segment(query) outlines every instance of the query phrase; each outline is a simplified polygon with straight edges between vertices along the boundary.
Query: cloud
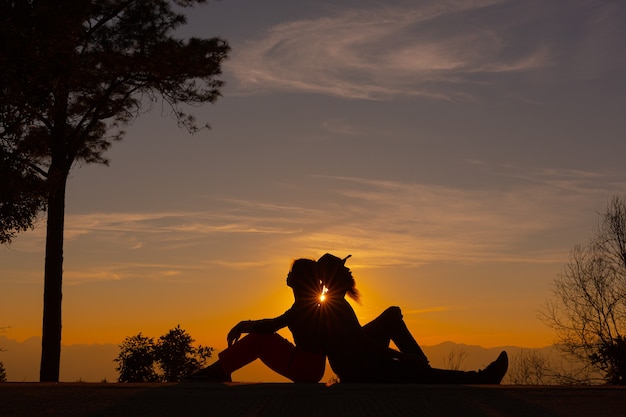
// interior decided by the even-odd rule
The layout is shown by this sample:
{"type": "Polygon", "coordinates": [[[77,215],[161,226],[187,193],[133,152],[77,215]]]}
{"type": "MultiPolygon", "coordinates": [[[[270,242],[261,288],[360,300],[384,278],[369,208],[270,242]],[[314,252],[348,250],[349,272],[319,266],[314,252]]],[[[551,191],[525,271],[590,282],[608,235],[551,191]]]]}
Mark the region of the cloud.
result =
{"type": "Polygon", "coordinates": [[[97,259],[93,259],[93,266],[77,265],[73,262],[71,267],[64,271],[64,281],[69,285],[77,285],[89,282],[114,281],[119,281],[131,279],[136,279],[147,280],[153,283],[158,282],[180,282],[184,280],[184,273],[196,269],[196,266],[190,265],[171,263],[161,263],[157,261],[149,262],[138,262],[130,260],[125,261],[118,259],[112,262],[109,258],[105,263],[97,259]]]}
{"type": "Polygon", "coordinates": [[[624,34],[623,17],[626,11],[623,2],[609,1],[591,6],[589,0],[559,0],[551,2],[528,0],[450,0],[446,1],[429,1],[359,2],[358,9],[333,7],[323,16],[277,24],[255,39],[235,45],[233,56],[224,68],[234,75],[239,84],[239,92],[252,93],[273,91],[314,93],[353,99],[386,100],[398,97],[422,96],[450,100],[474,98],[477,90],[502,79],[527,75],[536,81],[535,72],[545,70],[544,78],[553,80],[593,78],[626,65],[626,58],[619,52],[624,34]]]}
{"type": "MultiPolygon", "coordinates": [[[[483,162],[469,161],[471,168],[488,171],[493,178],[504,177],[504,182],[497,181],[474,189],[423,183],[366,178],[318,175],[315,180],[316,188],[306,188],[306,200],[295,194],[292,201],[283,194],[279,204],[269,197],[259,200],[215,196],[206,204],[211,210],[132,213],[106,213],[68,214],[66,221],[66,278],[71,284],[92,281],[136,279],[168,281],[203,279],[208,271],[232,271],[266,266],[299,256],[314,257],[328,251],[345,254],[353,253],[361,268],[392,266],[409,268],[425,264],[445,262],[466,263],[563,263],[570,248],[591,231],[596,213],[603,210],[606,200],[617,190],[626,189],[622,175],[578,170],[530,170],[523,167],[493,166],[483,162]]],[[[20,237],[28,242],[29,237],[38,240],[37,233],[20,237]]]]}
{"type": "MultiPolygon", "coordinates": [[[[293,233],[294,228],[266,224],[260,225],[263,209],[286,211],[291,211],[295,208],[268,205],[263,203],[254,204],[254,208],[257,213],[255,216],[247,215],[242,211],[236,214],[226,212],[218,214],[212,212],[196,211],[129,213],[105,213],[71,214],[67,215],[65,234],[67,240],[75,240],[87,234],[102,233],[115,235],[116,238],[132,235],[138,236],[147,235],[152,239],[167,241],[172,241],[184,236],[190,238],[198,235],[240,233],[247,234],[284,234],[293,233]]],[[[128,240],[128,247],[136,249],[142,248],[143,244],[134,240],[128,240]]],[[[243,206],[252,204],[238,200],[232,200],[233,203],[243,206]]]]}
{"type": "Polygon", "coordinates": [[[523,175],[524,170],[500,167],[494,170],[496,175],[508,176],[511,180],[504,186],[495,185],[478,189],[467,189],[436,185],[346,177],[331,178],[333,194],[338,194],[337,210],[328,216],[327,227],[322,223],[316,232],[302,238],[318,250],[331,247],[342,253],[357,252],[368,259],[371,266],[394,265],[408,267],[435,262],[511,262],[544,263],[562,262],[570,247],[577,242],[567,240],[577,233],[578,239],[584,239],[592,227],[595,214],[603,209],[603,202],[617,190],[622,190],[626,184],[613,175],[581,171],[536,170],[523,175]]]}
{"type": "Polygon", "coordinates": [[[506,29],[481,17],[481,11],[504,2],[497,0],[455,1],[422,2],[417,7],[414,2],[406,2],[392,6],[378,4],[362,10],[343,10],[329,16],[291,22],[274,26],[262,38],[239,46],[227,67],[241,83],[242,89],[250,92],[271,90],[319,93],[348,98],[367,99],[387,99],[397,96],[427,96],[441,98],[455,98],[463,95],[459,88],[460,83],[471,81],[470,76],[482,73],[505,73],[526,71],[544,67],[551,63],[550,52],[546,45],[538,44],[521,47],[506,29]]]}

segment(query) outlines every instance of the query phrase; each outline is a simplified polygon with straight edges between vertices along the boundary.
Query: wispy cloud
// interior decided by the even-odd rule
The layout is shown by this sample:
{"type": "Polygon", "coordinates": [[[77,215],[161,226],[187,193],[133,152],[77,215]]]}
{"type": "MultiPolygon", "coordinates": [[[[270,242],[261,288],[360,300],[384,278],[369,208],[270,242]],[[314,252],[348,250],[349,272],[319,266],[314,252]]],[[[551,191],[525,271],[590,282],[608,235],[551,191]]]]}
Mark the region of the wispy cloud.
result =
{"type": "Polygon", "coordinates": [[[80,264],[68,269],[64,272],[64,281],[69,285],[77,285],[87,282],[110,281],[120,281],[130,279],[137,279],[149,281],[153,283],[158,282],[176,282],[180,283],[184,278],[185,273],[197,269],[194,265],[160,263],[158,262],[150,262],[122,261],[120,260],[104,262],[95,259],[94,266],[88,267],[80,264]]]}
{"type": "Polygon", "coordinates": [[[318,231],[305,239],[313,245],[336,247],[343,251],[350,252],[358,250],[368,258],[372,265],[396,265],[408,267],[431,262],[522,262],[537,263],[562,261],[573,241],[554,240],[553,236],[560,235],[564,238],[575,229],[582,241],[590,230],[595,212],[603,209],[602,202],[618,190],[622,190],[626,184],[613,175],[580,171],[530,171],[524,176],[520,170],[499,168],[496,172],[521,181],[512,182],[505,186],[496,186],[479,189],[466,189],[424,184],[342,177],[335,178],[333,191],[344,200],[331,218],[327,227],[322,224],[318,231]]]}
{"type": "Polygon", "coordinates": [[[499,4],[502,0],[484,0],[480,1],[462,1],[404,2],[393,6],[378,4],[362,10],[340,10],[331,15],[315,19],[295,21],[275,26],[260,39],[241,45],[227,68],[234,73],[246,91],[280,90],[319,93],[349,98],[386,99],[396,96],[426,96],[450,98],[462,95],[459,84],[468,81],[470,74],[520,72],[543,67],[551,63],[550,50],[542,44],[521,47],[511,35],[499,25],[490,25],[479,14],[482,9],[499,4]],[[450,87],[456,85],[454,93],[450,87]]]}
{"type": "Polygon", "coordinates": [[[478,86],[498,82],[499,77],[529,74],[536,80],[536,70],[555,69],[549,78],[564,77],[590,78],[626,65],[626,59],[611,52],[618,49],[625,32],[623,25],[624,5],[615,1],[588,6],[588,0],[559,0],[548,3],[532,0],[435,0],[429,1],[359,2],[358,9],[332,8],[323,16],[275,25],[257,39],[237,44],[233,57],[224,67],[239,81],[240,92],[249,93],[275,91],[308,92],[354,99],[387,100],[396,97],[422,96],[452,100],[472,98],[478,86]]]}
{"type": "MultiPolygon", "coordinates": [[[[362,268],[386,266],[411,267],[436,262],[460,262],[464,263],[501,262],[562,263],[573,243],[571,235],[583,240],[592,227],[596,212],[603,210],[603,202],[617,190],[626,189],[626,184],[620,176],[606,173],[569,170],[531,170],[507,166],[496,167],[469,161],[477,169],[489,169],[494,177],[505,177],[504,185],[496,183],[479,189],[354,177],[318,176],[315,182],[322,188],[310,191],[309,200],[293,203],[222,197],[213,197],[212,207],[219,206],[219,210],[168,212],[67,214],[66,226],[68,259],[66,278],[75,283],[94,280],[153,279],[167,281],[204,276],[207,270],[239,270],[267,265],[278,258],[319,255],[327,251],[358,254],[355,264],[362,268]]],[[[23,237],[41,241],[41,231],[23,237]]]]}
{"type": "MultiPolygon", "coordinates": [[[[66,239],[71,241],[87,234],[103,233],[114,234],[118,237],[122,235],[147,235],[154,239],[160,239],[154,235],[161,235],[163,240],[168,241],[176,240],[176,236],[186,236],[190,238],[197,235],[238,233],[249,234],[286,234],[294,232],[294,228],[284,224],[274,225],[263,222],[262,210],[264,203],[254,204],[257,212],[256,216],[248,215],[241,210],[235,214],[226,212],[219,214],[208,212],[196,211],[132,213],[96,213],[73,215],[68,216],[66,228],[66,239]]],[[[290,208],[270,205],[269,209],[273,211],[288,211],[294,208],[290,208]]],[[[131,240],[128,247],[137,248],[143,247],[140,243],[131,240]]],[[[248,202],[238,201],[239,206],[252,204],[248,202]]]]}

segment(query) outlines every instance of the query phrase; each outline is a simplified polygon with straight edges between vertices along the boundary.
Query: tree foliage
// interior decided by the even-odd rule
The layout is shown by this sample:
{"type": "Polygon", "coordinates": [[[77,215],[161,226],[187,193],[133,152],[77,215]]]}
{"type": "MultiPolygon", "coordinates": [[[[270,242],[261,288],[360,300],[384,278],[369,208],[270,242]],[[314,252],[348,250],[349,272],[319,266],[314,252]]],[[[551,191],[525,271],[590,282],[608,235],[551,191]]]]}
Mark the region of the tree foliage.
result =
{"type": "Polygon", "coordinates": [[[615,385],[626,385],[626,338],[622,336],[617,336],[613,339],[601,343],[596,353],[591,354],[590,358],[591,362],[604,372],[606,382],[615,385]]]}
{"type": "MultiPolygon", "coordinates": [[[[3,362],[0,361],[0,382],[5,382],[7,381],[7,377],[5,368],[3,362]]],[[[4,351],[4,349],[0,348],[0,352],[4,351]]],[[[4,329],[0,327],[0,331],[2,331],[4,329]]]]}
{"type": "Polygon", "coordinates": [[[2,152],[2,169],[11,180],[8,190],[15,190],[15,181],[26,194],[2,193],[0,214],[4,240],[10,239],[18,232],[32,226],[36,212],[47,209],[42,350],[40,381],[58,381],[60,360],[64,214],[66,185],[70,170],[78,163],[107,163],[105,152],[125,135],[123,128],[159,102],[179,124],[191,132],[202,129],[188,109],[218,99],[223,83],[217,77],[221,72],[221,64],[229,52],[228,44],[220,38],[182,40],[176,37],[174,32],[186,21],[182,9],[207,0],[0,0],[0,148],[2,152]],[[43,205],[39,195],[40,186],[43,190],[43,205]]]}
{"type": "Polygon", "coordinates": [[[120,346],[120,352],[118,356],[114,361],[118,363],[116,369],[119,373],[119,382],[154,382],[158,381],[158,376],[155,371],[154,365],[155,357],[155,351],[154,339],[146,337],[140,333],[134,336],[127,337],[120,346]]]}
{"type": "Polygon", "coordinates": [[[178,382],[184,377],[203,367],[211,356],[214,349],[200,345],[196,347],[193,346],[194,339],[178,325],[163,335],[156,341],[152,338],[145,337],[140,333],[135,336],[127,337],[120,346],[120,353],[114,361],[118,364],[116,368],[120,375],[118,379],[119,382],[178,382]]]}
{"type": "Polygon", "coordinates": [[[162,379],[166,382],[175,382],[201,368],[211,356],[212,348],[200,346],[193,348],[194,339],[178,325],[160,337],[158,342],[155,347],[155,355],[156,361],[162,372],[162,379]]]}
{"type": "Polygon", "coordinates": [[[34,228],[38,213],[44,210],[46,202],[44,189],[45,183],[42,178],[23,163],[13,157],[0,143],[0,180],[0,243],[10,243],[19,232],[34,228]]]}
{"type": "Polygon", "coordinates": [[[606,382],[613,384],[626,384],[626,231],[626,201],[618,196],[611,198],[605,213],[601,215],[593,237],[587,244],[575,246],[570,254],[570,260],[561,275],[555,280],[553,296],[542,313],[543,320],[556,331],[557,343],[563,350],[601,372],[606,382]]]}
{"type": "Polygon", "coordinates": [[[0,383],[2,382],[6,382],[7,380],[7,376],[6,371],[2,362],[0,362],[0,383]]]}

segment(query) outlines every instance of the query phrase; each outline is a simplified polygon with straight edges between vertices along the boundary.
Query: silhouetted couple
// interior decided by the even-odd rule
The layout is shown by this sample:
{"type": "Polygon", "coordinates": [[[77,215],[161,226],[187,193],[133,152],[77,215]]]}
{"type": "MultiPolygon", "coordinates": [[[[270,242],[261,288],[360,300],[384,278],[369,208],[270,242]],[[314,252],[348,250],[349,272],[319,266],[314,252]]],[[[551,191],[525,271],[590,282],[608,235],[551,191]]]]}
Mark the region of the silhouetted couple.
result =
{"type": "Polygon", "coordinates": [[[345,296],[359,301],[359,293],[350,269],[345,266],[346,258],[342,259],[330,254],[326,254],[317,261],[307,259],[299,259],[293,262],[287,277],[287,285],[293,289],[294,303],[283,315],[275,318],[240,322],[227,335],[228,347],[218,354],[218,361],[190,376],[187,381],[222,382],[231,381],[231,373],[258,359],[274,371],[295,382],[319,382],[323,376],[327,357],[331,367],[341,382],[380,383],[484,384],[499,384],[506,373],[508,366],[508,358],[505,351],[482,371],[457,371],[432,368],[427,358],[405,324],[399,307],[390,307],[370,323],[361,326],[355,313],[345,296]],[[287,326],[293,335],[294,344],[275,332],[287,326]],[[398,350],[389,347],[392,340],[398,350]],[[324,300],[319,297],[326,288],[324,300]]]}

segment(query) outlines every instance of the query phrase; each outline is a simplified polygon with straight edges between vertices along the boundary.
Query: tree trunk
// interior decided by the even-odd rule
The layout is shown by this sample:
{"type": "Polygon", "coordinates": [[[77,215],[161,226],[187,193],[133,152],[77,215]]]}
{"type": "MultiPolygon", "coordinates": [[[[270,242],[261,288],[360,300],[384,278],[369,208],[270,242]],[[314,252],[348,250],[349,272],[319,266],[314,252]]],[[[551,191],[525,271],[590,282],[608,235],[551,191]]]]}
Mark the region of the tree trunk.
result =
{"type": "Polygon", "coordinates": [[[54,185],[48,199],[48,205],[44,289],[43,323],[42,334],[42,346],[40,370],[40,382],[59,382],[61,345],[62,309],[63,244],[64,240],[64,218],[67,175],[61,172],[56,172],[48,179],[53,181],[54,185]]]}

